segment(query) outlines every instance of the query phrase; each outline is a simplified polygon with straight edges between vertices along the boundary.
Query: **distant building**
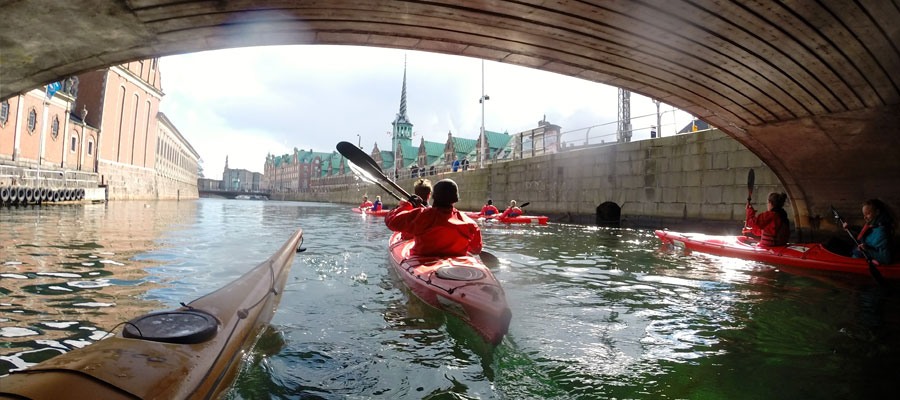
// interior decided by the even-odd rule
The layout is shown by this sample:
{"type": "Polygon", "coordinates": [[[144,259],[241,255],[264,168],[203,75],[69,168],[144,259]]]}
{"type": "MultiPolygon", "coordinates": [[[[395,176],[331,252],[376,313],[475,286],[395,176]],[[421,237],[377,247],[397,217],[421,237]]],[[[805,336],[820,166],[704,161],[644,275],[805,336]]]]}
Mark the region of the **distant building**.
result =
{"type": "MultiPolygon", "coordinates": [[[[503,145],[501,149],[492,154],[492,158],[497,159],[517,159],[526,158],[559,152],[561,148],[560,138],[561,134],[561,127],[546,121],[546,116],[544,119],[538,122],[538,127],[534,129],[523,131],[513,135],[508,142],[503,145]]],[[[489,137],[487,142],[491,143],[491,138],[489,137]]]]}
{"type": "Polygon", "coordinates": [[[228,159],[227,155],[221,183],[220,190],[239,191],[260,191],[263,180],[263,174],[243,169],[233,169],[229,168],[228,159]]]}
{"type": "Polygon", "coordinates": [[[198,190],[204,191],[219,190],[222,185],[222,181],[220,180],[205,178],[199,178],[197,184],[198,190]]]}
{"type": "Polygon", "coordinates": [[[157,198],[164,199],[198,198],[198,176],[200,156],[166,116],[161,111],[157,115],[159,129],[156,139],[156,149],[155,160],[157,198]]]}
{"type": "Polygon", "coordinates": [[[684,127],[676,133],[679,134],[689,133],[706,130],[710,129],[710,125],[704,121],[698,119],[694,119],[684,127]]]}

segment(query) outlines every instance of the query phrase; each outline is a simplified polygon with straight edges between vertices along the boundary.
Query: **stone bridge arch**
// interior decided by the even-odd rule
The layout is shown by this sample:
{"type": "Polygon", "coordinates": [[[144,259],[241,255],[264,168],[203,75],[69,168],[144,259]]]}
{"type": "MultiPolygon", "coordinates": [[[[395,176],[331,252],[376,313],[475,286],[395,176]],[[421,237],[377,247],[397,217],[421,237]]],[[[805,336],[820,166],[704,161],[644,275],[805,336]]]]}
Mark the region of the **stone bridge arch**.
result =
{"type": "Polygon", "coordinates": [[[390,47],[476,57],[540,69],[622,87],[682,108],[726,132],[759,156],[775,172],[789,193],[798,226],[809,226],[809,216],[827,215],[829,204],[851,212],[863,198],[878,196],[896,208],[900,199],[900,119],[900,31],[896,27],[900,10],[891,0],[796,2],[685,0],[650,2],[615,0],[598,3],[554,1],[460,1],[446,2],[341,0],[289,2],[282,1],[98,0],[89,3],[48,0],[5,2],[0,8],[4,21],[0,35],[0,99],[77,73],[137,59],[230,47],[285,44],[327,44],[390,47]]]}

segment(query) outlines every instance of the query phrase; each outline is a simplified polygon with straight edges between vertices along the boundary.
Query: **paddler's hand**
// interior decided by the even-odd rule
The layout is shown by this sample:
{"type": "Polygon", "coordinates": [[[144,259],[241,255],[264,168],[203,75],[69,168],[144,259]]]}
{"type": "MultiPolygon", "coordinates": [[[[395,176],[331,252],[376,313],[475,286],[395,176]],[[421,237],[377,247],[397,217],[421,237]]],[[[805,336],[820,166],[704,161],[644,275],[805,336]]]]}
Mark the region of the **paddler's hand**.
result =
{"type": "Polygon", "coordinates": [[[409,198],[409,202],[415,207],[421,207],[423,203],[423,200],[417,195],[411,195],[409,198]]]}

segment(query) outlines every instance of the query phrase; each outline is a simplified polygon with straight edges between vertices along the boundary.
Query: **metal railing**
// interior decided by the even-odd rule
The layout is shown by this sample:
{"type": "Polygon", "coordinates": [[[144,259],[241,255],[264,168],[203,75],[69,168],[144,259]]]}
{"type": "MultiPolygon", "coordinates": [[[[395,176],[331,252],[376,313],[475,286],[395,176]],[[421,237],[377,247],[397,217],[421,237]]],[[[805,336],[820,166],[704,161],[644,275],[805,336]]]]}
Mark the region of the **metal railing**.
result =
{"type": "Polygon", "coordinates": [[[24,186],[41,187],[62,187],[77,188],[96,187],[99,182],[99,177],[98,173],[80,171],[66,170],[53,170],[25,168],[16,166],[0,165],[0,178],[10,178],[16,184],[24,186]]]}

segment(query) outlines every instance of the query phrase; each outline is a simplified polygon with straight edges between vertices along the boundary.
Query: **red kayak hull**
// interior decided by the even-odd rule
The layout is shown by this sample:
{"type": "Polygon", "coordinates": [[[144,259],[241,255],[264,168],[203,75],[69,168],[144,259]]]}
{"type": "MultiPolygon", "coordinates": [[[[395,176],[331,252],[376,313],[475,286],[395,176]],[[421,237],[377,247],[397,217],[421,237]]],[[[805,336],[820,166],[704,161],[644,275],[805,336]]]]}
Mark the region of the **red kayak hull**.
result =
{"type": "Polygon", "coordinates": [[[475,220],[483,218],[486,219],[492,219],[499,222],[509,224],[526,224],[533,223],[543,225],[547,225],[549,217],[545,216],[531,216],[525,215],[514,217],[500,217],[501,214],[485,215],[475,212],[465,212],[466,215],[475,220]]]}
{"type": "Polygon", "coordinates": [[[511,312],[507,303],[504,291],[490,270],[475,257],[469,256],[446,258],[410,256],[410,251],[415,241],[400,241],[400,234],[395,232],[390,238],[389,247],[393,268],[409,290],[416,296],[428,305],[456,316],[469,325],[487,342],[497,345],[507,332],[511,318],[511,312]],[[445,279],[439,271],[449,267],[471,268],[481,272],[482,276],[478,279],[467,280],[445,279]]]}
{"type": "MultiPolygon", "coordinates": [[[[744,236],[717,236],[692,233],[684,233],[656,230],[655,234],[665,243],[704,253],[802,268],[807,268],[820,270],[846,272],[866,275],[870,274],[868,263],[862,258],[854,258],[842,256],[831,252],[818,243],[790,244],[786,246],[768,247],[759,247],[755,245],[756,239],[744,236]]],[[[900,279],[900,263],[877,267],[879,271],[887,279],[900,279]]]]}
{"type": "MultiPolygon", "coordinates": [[[[378,217],[383,217],[388,214],[390,210],[383,209],[378,211],[373,211],[370,209],[368,209],[364,211],[366,215],[370,215],[378,217]]],[[[360,208],[356,207],[355,207],[351,209],[351,211],[358,214],[362,214],[363,212],[360,208]]]]}

